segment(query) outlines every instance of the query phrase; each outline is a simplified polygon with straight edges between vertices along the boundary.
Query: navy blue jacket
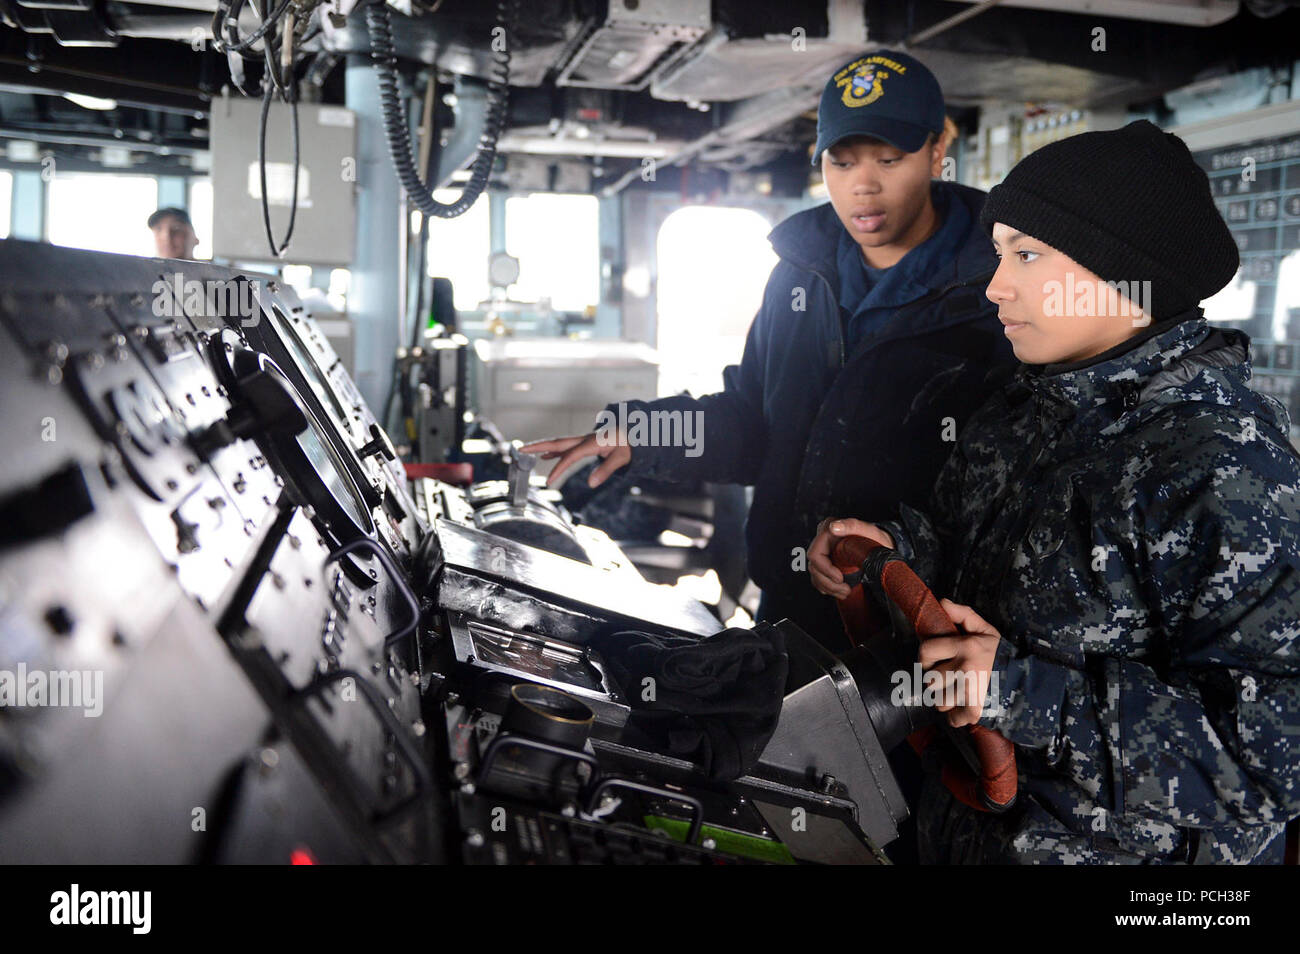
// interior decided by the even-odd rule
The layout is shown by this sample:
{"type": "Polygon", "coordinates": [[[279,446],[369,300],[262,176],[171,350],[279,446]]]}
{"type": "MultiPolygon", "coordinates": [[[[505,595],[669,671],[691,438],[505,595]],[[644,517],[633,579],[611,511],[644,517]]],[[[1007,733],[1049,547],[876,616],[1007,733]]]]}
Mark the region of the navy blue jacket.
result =
{"type": "Polygon", "coordinates": [[[931,186],[965,205],[972,226],[956,255],[923,264],[913,298],[884,320],[875,320],[847,354],[838,291],[836,248],[843,227],[829,203],[795,214],[778,225],[768,237],[780,258],[769,279],[759,311],[749,331],[741,363],[724,369],[724,391],[700,397],[678,395],[647,402],[628,402],[628,410],[701,412],[703,447],[633,446],[628,476],[752,485],[754,492],[746,529],[749,576],[764,590],[766,618],[789,617],[831,648],[846,648],[834,601],[813,590],[802,555],[822,518],[867,513],[879,516],[897,514],[900,502],[922,508],[969,415],[1010,378],[1019,365],[984,292],[996,264],[988,236],[977,223],[985,192],[937,180],[931,186]]]}

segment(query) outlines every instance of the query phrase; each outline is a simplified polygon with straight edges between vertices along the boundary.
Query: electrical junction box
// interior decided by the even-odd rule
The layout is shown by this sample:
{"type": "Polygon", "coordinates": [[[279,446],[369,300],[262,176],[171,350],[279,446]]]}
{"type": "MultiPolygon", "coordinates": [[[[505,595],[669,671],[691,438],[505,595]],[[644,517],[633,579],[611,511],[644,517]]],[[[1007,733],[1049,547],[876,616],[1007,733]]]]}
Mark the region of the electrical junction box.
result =
{"type": "MultiPolygon", "coordinates": [[[[357,175],[356,114],[344,107],[299,103],[299,143],[298,202],[294,229],[286,259],[297,264],[350,266],[353,256],[357,175]]],[[[262,213],[258,142],[261,99],[222,98],[212,104],[210,132],[213,194],[213,257],[244,262],[272,260],[262,213]]],[[[294,179],[290,106],[277,100],[271,104],[266,133],[266,187],[269,203],[272,233],[277,243],[282,242],[289,221],[294,179]]]]}

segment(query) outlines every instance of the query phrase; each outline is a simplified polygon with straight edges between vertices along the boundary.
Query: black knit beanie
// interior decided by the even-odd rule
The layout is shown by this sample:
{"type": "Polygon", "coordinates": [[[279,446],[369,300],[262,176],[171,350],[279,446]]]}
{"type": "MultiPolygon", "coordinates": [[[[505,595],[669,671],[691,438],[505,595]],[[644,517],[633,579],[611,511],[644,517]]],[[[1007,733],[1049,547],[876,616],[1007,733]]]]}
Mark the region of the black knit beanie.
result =
{"type": "Polygon", "coordinates": [[[1156,321],[1191,309],[1232,280],[1239,263],[1238,247],[1213,201],[1206,173],[1196,165],[1184,141],[1143,119],[1117,130],[1083,133],[1044,146],[1022,159],[989,194],[979,220],[988,232],[997,221],[1054,247],[1104,280],[1121,283],[1150,282],[1149,301],[1141,302],[1156,321]]]}

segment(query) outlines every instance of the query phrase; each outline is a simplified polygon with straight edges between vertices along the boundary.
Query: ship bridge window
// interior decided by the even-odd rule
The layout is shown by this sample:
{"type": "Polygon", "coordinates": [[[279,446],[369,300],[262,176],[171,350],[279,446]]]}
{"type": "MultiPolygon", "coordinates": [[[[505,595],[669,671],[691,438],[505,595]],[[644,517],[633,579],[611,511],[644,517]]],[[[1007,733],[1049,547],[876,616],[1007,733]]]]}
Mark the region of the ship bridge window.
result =
{"type": "Polygon", "coordinates": [[[13,180],[12,173],[6,170],[0,170],[0,239],[9,237],[11,232],[11,213],[13,180]]]}
{"type": "Polygon", "coordinates": [[[578,312],[599,302],[599,265],[598,200],[591,195],[535,193],[524,196],[512,196],[506,200],[505,215],[506,251],[519,259],[519,278],[510,290],[509,297],[517,301],[538,302],[548,298],[556,310],[578,312]]]}
{"type": "Polygon", "coordinates": [[[740,362],[746,335],[761,302],[766,280],[777,258],[766,238],[773,225],[752,209],[692,205],[678,210],[666,217],[657,239],[657,346],[660,357],[660,395],[670,395],[685,390],[697,396],[722,390],[722,368],[740,362]]]}
{"type": "Polygon", "coordinates": [[[48,237],[51,244],[95,250],[149,256],[156,255],[154,239],[146,224],[149,216],[158,208],[158,181],[152,176],[116,175],[96,173],[55,174],[48,184],[48,237]]]}
{"type": "Polygon", "coordinates": [[[193,256],[197,259],[212,259],[213,205],[212,183],[210,178],[200,178],[192,181],[189,186],[189,205],[188,210],[198,242],[193,256]]]}
{"type": "MultiPolygon", "coordinates": [[[[474,311],[489,295],[487,260],[490,252],[490,227],[489,196],[485,193],[463,214],[452,219],[432,218],[429,223],[428,256],[427,272],[431,276],[448,278],[453,282],[455,307],[459,311],[474,311]]],[[[440,189],[433,192],[435,200],[449,204],[459,199],[460,189],[440,189]]],[[[418,229],[418,220],[413,218],[413,223],[418,229]]]]}

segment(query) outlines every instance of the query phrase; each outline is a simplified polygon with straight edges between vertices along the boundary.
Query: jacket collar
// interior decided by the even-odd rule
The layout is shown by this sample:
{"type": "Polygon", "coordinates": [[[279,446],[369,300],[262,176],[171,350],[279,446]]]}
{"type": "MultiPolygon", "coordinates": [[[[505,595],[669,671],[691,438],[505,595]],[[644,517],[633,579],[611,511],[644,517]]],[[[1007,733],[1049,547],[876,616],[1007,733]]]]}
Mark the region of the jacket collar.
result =
{"type": "MultiPolygon", "coordinates": [[[[816,272],[828,280],[833,288],[838,288],[837,252],[839,236],[845,229],[828,202],[795,214],[780,223],[769,233],[768,238],[779,257],[793,265],[816,272]]],[[[966,206],[971,224],[955,256],[939,263],[939,267],[929,271],[924,280],[928,289],[933,290],[955,283],[965,283],[991,276],[995,266],[989,237],[979,224],[979,214],[987,194],[982,191],[953,182],[931,180],[932,197],[939,190],[945,191],[949,202],[961,202],[966,206]]]]}
{"type": "Polygon", "coordinates": [[[1078,362],[1021,366],[1010,387],[1037,394],[1056,407],[1057,415],[1070,416],[1116,402],[1130,408],[1140,402],[1142,393],[1166,379],[1173,383],[1172,370],[1184,357],[1203,344],[1212,332],[1199,307],[1148,325],[1142,331],[1102,354],[1078,362]]]}

